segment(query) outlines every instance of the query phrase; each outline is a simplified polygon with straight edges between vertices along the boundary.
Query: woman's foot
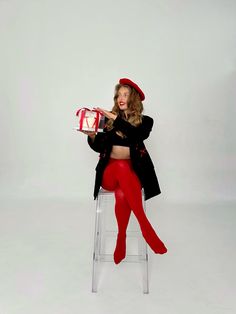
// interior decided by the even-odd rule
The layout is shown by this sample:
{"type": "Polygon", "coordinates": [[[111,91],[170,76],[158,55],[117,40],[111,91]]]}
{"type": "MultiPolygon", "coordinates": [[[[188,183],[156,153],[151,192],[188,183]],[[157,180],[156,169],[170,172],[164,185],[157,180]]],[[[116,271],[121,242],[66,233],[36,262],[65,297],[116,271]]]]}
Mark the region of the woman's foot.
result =
{"type": "Polygon", "coordinates": [[[120,235],[118,234],[117,238],[116,247],[114,253],[114,260],[115,264],[118,264],[125,258],[126,254],[126,235],[120,235]]]}
{"type": "Polygon", "coordinates": [[[165,254],[167,251],[167,249],[164,244],[157,235],[152,227],[150,228],[149,226],[148,230],[149,229],[148,231],[146,230],[142,232],[144,238],[152,250],[157,254],[165,254]]]}
{"type": "Polygon", "coordinates": [[[147,237],[144,236],[145,239],[148,244],[153,251],[157,254],[165,254],[167,251],[167,249],[164,244],[159,238],[157,239],[153,239],[152,237],[152,240],[149,236],[147,237]]]}

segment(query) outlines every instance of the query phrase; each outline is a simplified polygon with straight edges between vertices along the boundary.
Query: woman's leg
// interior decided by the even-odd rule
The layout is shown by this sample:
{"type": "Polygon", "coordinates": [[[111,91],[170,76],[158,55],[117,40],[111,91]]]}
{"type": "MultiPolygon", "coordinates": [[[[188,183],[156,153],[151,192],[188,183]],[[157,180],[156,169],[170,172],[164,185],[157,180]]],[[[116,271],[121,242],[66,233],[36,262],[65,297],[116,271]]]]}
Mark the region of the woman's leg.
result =
{"type": "Polygon", "coordinates": [[[114,172],[114,166],[110,167],[110,163],[105,170],[103,177],[102,187],[107,190],[114,191],[115,195],[115,213],[117,221],[118,228],[118,232],[115,251],[114,252],[114,262],[117,264],[121,262],[125,258],[126,254],[126,232],[131,212],[131,210],[123,192],[120,188],[117,181],[116,177],[113,172],[114,172]]]}
{"type": "Polygon", "coordinates": [[[110,164],[110,170],[113,178],[117,179],[117,183],[123,192],[129,206],[134,213],[138,221],[143,235],[146,241],[155,253],[163,254],[167,252],[167,250],[163,242],[159,238],[147,218],[143,208],[142,201],[141,186],[138,178],[131,166],[131,160],[118,160],[110,164]]]}
{"type": "Polygon", "coordinates": [[[124,194],[122,190],[120,188],[116,188],[115,193],[116,204],[115,205],[115,211],[117,222],[118,228],[118,232],[116,246],[114,253],[114,260],[117,265],[119,263],[125,258],[126,254],[126,232],[131,212],[131,210],[128,204],[124,194]]]}

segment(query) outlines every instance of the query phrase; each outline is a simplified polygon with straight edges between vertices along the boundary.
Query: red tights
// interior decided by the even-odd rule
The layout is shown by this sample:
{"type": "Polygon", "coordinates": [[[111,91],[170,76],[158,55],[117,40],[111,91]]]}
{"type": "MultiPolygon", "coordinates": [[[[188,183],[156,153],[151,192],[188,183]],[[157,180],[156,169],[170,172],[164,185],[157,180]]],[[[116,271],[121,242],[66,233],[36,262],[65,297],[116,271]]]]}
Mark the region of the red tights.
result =
{"type": "Polygon", "coordinates": [[[115,192],[115,211],[118,227],[118,232],[116,246],[114,253],[114,260],[116,264],[120,263],[125,258],[126,252],[126,231],[130,216],[132,210],[137,219],[144,238],[148,244],[155,253],[163,254],[167,252],[167,250],[163,242],[159,238],[147,218],[143,208],[142,201],[141,187],[140,182],[131,165],[131,161],[128,159],[121,160],[115,159],[110,159],[109,163],[106,168],[103,175],[102,187],[107,190],[115,192]]]}

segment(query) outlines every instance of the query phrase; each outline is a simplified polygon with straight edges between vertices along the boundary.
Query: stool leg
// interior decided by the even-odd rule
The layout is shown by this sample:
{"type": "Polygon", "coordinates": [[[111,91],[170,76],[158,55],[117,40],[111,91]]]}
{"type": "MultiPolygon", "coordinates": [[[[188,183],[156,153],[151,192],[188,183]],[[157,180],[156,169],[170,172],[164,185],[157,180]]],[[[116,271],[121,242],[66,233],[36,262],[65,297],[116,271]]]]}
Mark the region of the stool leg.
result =
{"type": "Polygon", "coordinates": [[[143,285],[143,292],[144,294],[148,294],[149,292],[149,285],[148,268],[148,259],[147,244],[143,242],[144,248],[143,246],[144,252],[143,252],[144,254],[141,262],[142,264],[142,269],[143,285]]]}
{"type": "MultiPolygon", "coordinates": [[[[148,294],[149,292],[149,280],[148,263],[148,249],[146,241],[145,242],[143,236],[142,239],[142,264],[143,282],[143,292],[144,294],[148,294]]],[[[145,198],[143,190],[142,191],[142,197],[143,207],[146,215],[146,205],[145,198]]]]}
{"type": "Polygon", "coordinates": [[[93,260],[92,282],[92,292],[97,292],[98,276],[98,265],[100,256],[101,244],[101,208],[100,204],[101,200],[99,195],[96,201],[96,207],[95,222],[94,241],[93,260]]]}

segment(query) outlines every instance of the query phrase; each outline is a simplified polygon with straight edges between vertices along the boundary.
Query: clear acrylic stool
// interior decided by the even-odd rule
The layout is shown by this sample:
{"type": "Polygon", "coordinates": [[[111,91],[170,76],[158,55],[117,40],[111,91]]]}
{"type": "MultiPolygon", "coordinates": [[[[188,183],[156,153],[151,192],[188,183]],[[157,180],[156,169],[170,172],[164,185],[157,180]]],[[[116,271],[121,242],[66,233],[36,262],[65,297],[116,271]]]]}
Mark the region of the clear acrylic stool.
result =
{"type": "MultiPolygon", "coordinates": [[[[99,272],[99,267],[101,263],[108,262],[113,262],[113,252],[115,248],[117,232],[117,228],[115,216],[114,209],[115,200],[114,193],[103,189],[100,189],[96,202],[95,224],[94,239],[93,261],[92,280],[92,292],[97,292],[99,272]],[[113,244],[109,243],[109,239],[113,239],[113,244]],[[109,222],[109,213],[111,217],[109,222]],[[111,245],[109,249],[109,244],[111,245]],[[113,223],[110,221],[113,220],[113,223]]],[[[143,237],[139,228],[135,230],[130,230],[130,221],[127,230],[127,242],[136,239],[136,250],[133,252],[128,252],[128,244],[127,247],[127,251],[126,258],[121,262],[126,262],[139,263],[141,267],[143,288],[143,293],[148,294],[149,292],[148,263],[148,251],[147,244],[143,237]]],[[[146,207],[143,189],[142,191],[142,197],[144,210],[146,213],[146,207]]]]}

